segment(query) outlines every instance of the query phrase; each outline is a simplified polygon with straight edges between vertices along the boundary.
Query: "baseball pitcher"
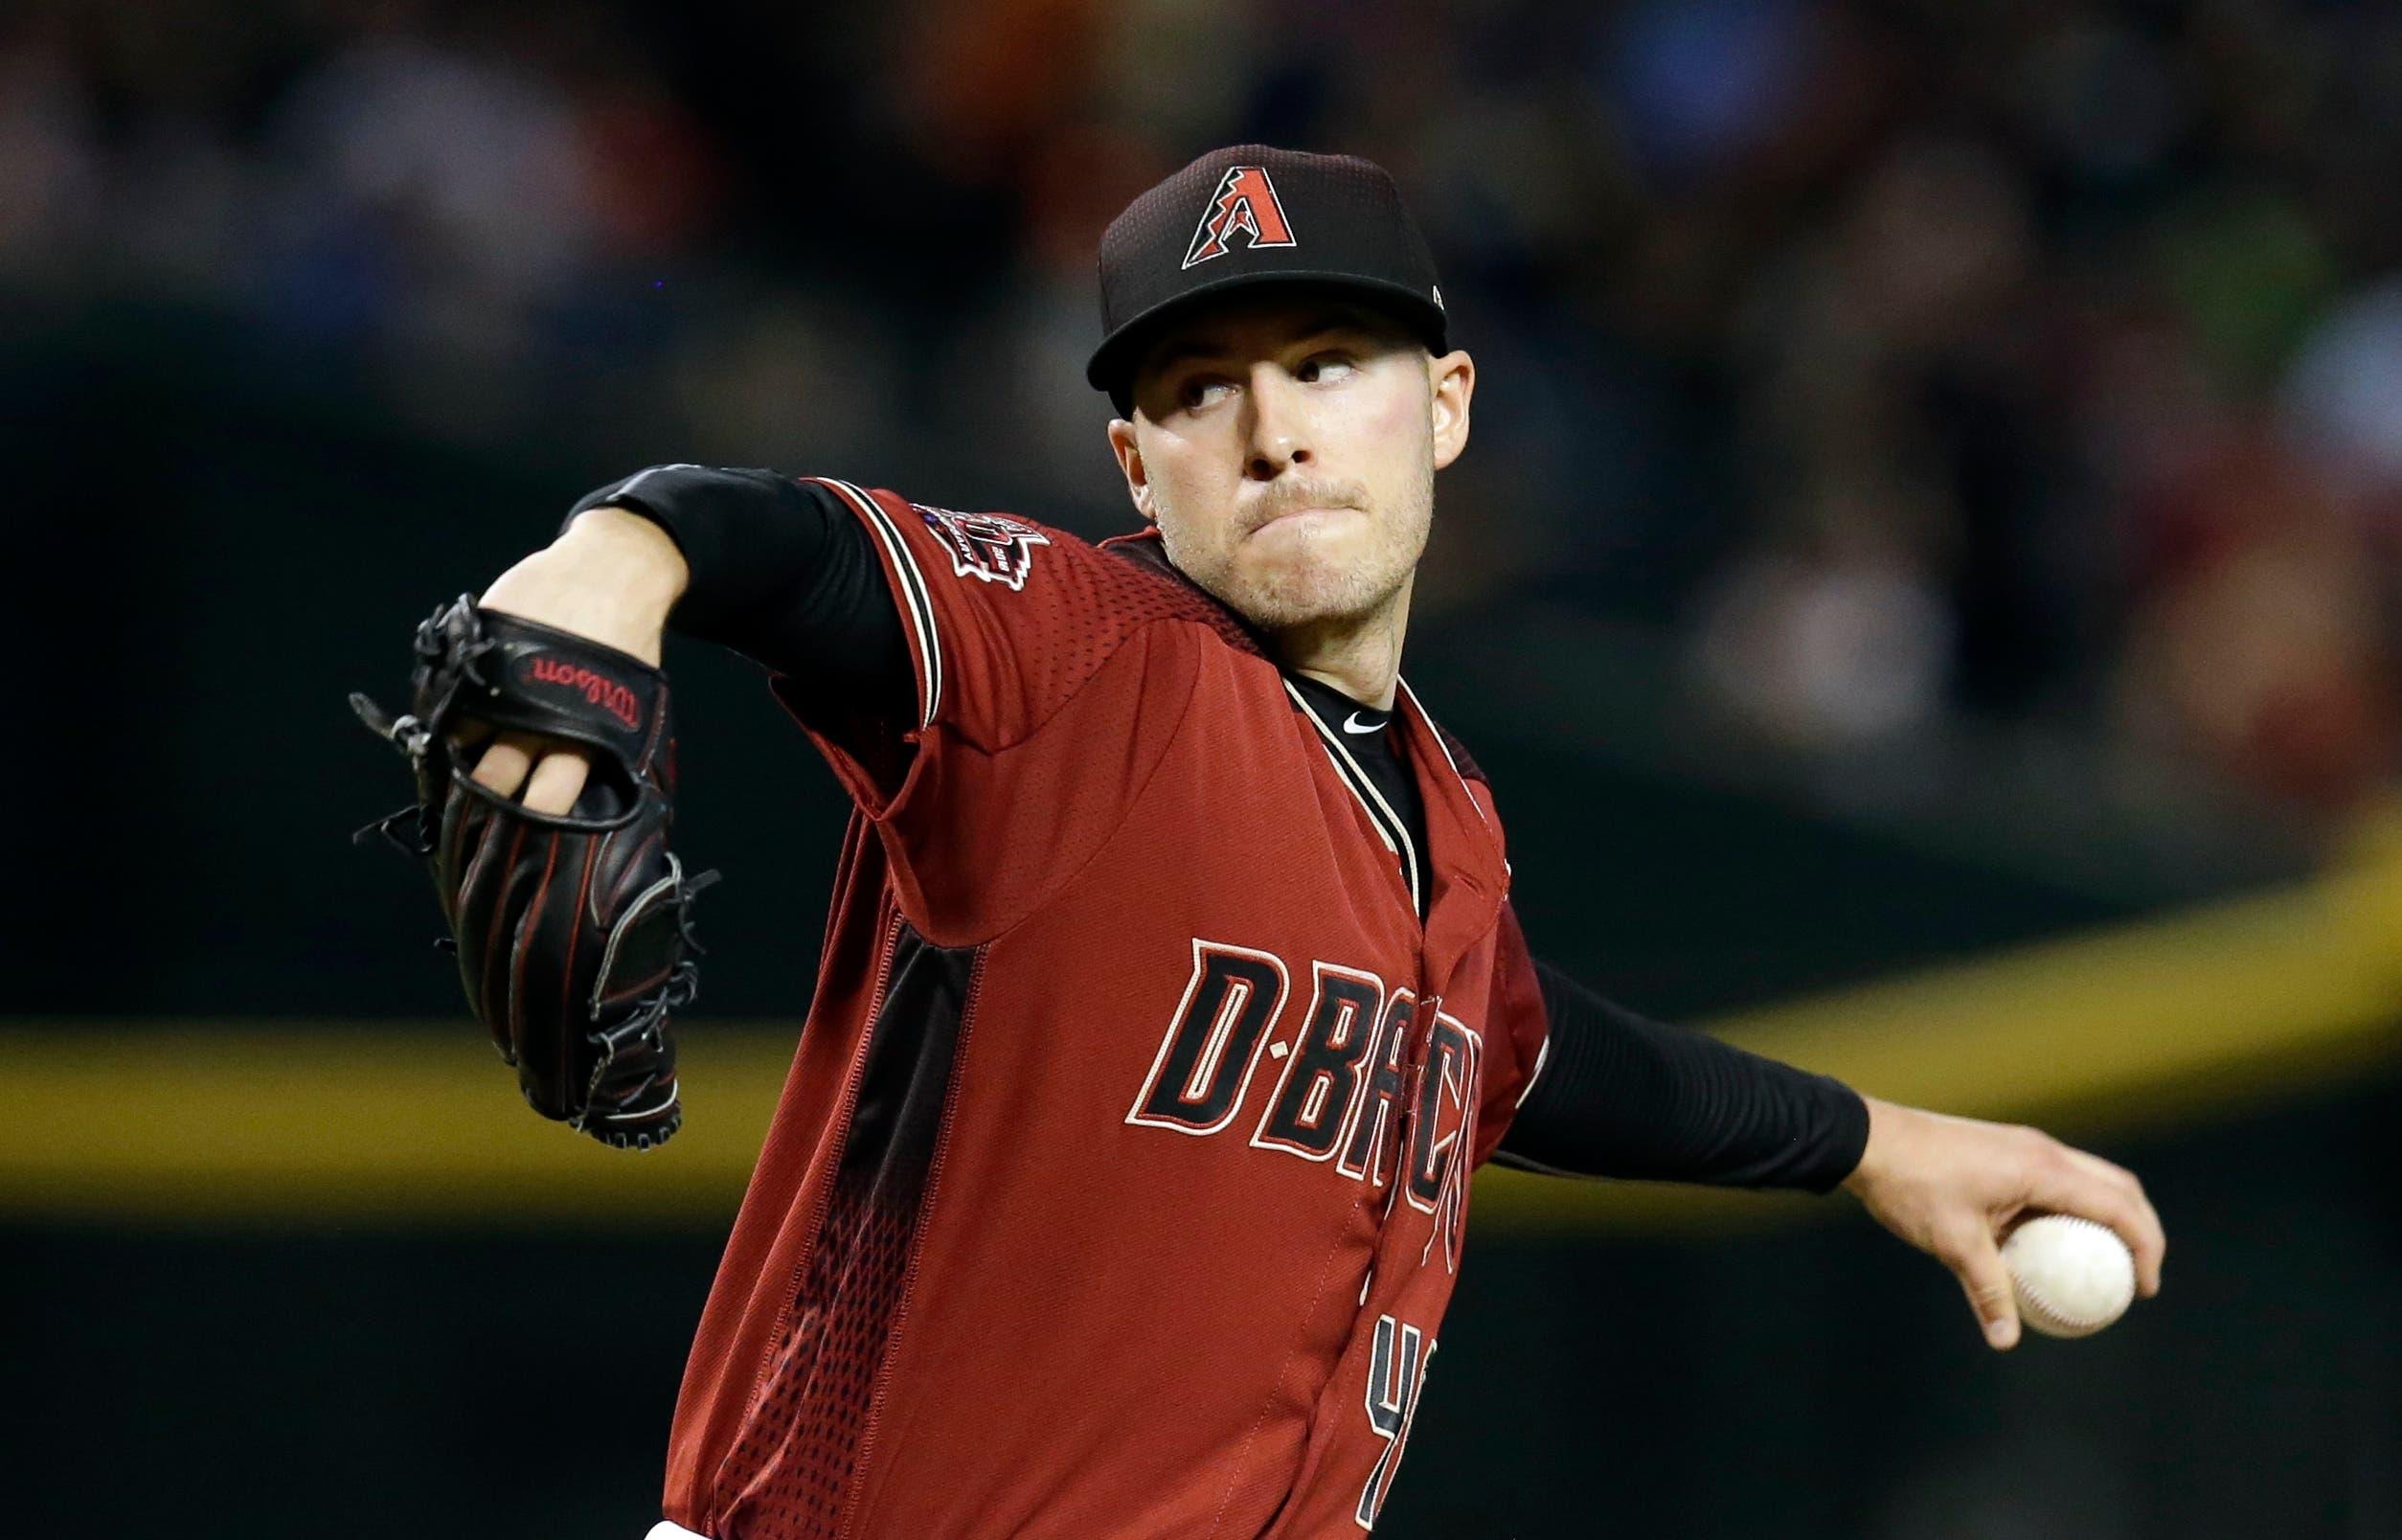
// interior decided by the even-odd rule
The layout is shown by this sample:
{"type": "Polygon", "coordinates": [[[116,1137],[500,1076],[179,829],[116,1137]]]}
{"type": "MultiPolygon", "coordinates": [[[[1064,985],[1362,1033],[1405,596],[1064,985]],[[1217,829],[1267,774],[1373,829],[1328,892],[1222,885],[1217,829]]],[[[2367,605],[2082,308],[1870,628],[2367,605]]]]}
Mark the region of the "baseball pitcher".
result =
{"type": "Polygon", "coordinates": [[[419,802],[386,827],[432,869],[468,994],[537,1110],[618,1145],[655,1145],[680,1119],[668,1019],[691,992],[691,877],[668,848],[674,781],[660,639],[669,627],[750,655],[854,800],[807,1025],[698,1330],[673,1420],[660,1534],[739,1540],[947,1536],[1341,1537],[1372,1529],[1403,1455],[1466,1243],[1474,1169],[1488,1159],[1556,1173],[1852,1191],[1881,1222],[1952,1269],[1996,1348],[2018,1333],[1996,1234],[2028,1210],[2091,1216],[2124,1237],[2153,1293],[2165,1242],[2134,1177],[2038,1133],[1916,1111],[1632,1015],[1530,956],[1513,910],[1503,797],[1398,671],[1438,474],[1466,449],[1476,365],[1455,347],[1430,253],[1387,173],[1367,161],[1244,145],[1210,152],[1141,196],[1107,229],[1099,256],[1103,335],[1087,375],[1116,408],[1107,437],[1142,528],[1096,546],[1023,515],[936,508],[835,477],[662,464],[585,496],[555,541],[421,627],[411,713],[374,720],[418,766],[419,802]]]}

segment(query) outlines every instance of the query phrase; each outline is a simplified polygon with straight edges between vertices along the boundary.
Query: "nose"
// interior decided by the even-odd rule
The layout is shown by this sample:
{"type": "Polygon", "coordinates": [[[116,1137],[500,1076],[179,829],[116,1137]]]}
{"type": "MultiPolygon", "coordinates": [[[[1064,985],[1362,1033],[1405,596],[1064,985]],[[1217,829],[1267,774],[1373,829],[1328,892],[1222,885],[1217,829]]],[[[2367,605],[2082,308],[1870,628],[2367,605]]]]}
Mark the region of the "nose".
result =
{"type": "Polygon", "coordinates": [[[1253,479],[1271,482],[1290,466],[1309,464],[1313,457],[1307,413],[1297,385],[1283,370],[1271,362],[1255,366],[1246,395],[1251,416],[1246,473],[1253,479]]]}

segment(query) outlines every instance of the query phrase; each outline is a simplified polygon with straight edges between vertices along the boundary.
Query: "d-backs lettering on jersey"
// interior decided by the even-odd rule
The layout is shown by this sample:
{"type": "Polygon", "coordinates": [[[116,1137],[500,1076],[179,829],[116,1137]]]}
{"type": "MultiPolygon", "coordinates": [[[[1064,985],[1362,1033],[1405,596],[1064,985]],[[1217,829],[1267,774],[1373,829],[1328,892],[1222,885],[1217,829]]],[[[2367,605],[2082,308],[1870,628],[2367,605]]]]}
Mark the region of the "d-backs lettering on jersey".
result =
{"type": "Polygon", "coordinates": [[[1154,537],[1096,546],[1009,514],[958,514],[827,482],[873,537],[910,642],[919,700],[894,754],[857,755],[794,709],[855,801],[809,1020],[697,1334],[671,1434],[667,1516],[717,1540],[956,1535],[1357,1536],[1387,1501],[1456,1275],[1473,1168],[1491,1152],[1540,1060],[1541,999],[1508,904],[1501,827],[1487,786],[1404,689],[1397,721],[1426,806],[1430,887],[1423,914],[1369,808],[1247,627],[1168,567],[1154,537]]]}
{"type": "MultiPolygon", "coordinates": [[[[1194,939],[1192,974],[1126,1121],[1179,1133],[1207,1135],[1248,1126],[1248,1146],[1319,1163],[1332,1162],[1336,1173],[1381,1191],[1387,1182],[1389,1134],[1400,1124],[1404,1056],[1413,1039],[1417,996],[1404,985],[1390,991],[1374,972],[1313,961],[1310,999],[1289,1039],[1280,1035],[1293,970],[1273,953],[1194,939]],[[1262,1054],[1281,1066],[1264,1096],[1249,1096],[1262,1054]]],[[[1407,1122],[1412,1137],[1400,1155],[1401,1196],[1427,1214],[1444,1207],[1445,1261],[1456,1270],[1464,1211],[1451,1196],[1456,1155],[1472,1144],[1483,1037],[1448,1012],[1436,1011],[1423,1040],[1426,1056],[1407,1122]]]]}

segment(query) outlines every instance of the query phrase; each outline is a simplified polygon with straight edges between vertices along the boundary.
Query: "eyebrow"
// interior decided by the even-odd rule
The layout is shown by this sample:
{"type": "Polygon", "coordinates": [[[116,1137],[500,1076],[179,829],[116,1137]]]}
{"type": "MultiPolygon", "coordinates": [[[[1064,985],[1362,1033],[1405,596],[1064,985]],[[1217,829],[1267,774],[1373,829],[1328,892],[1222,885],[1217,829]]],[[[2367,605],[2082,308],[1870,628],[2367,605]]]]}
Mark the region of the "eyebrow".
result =
{"type": "MultiPolygon", "coordinates": [[[[1315,311],[1287,332],[1283,340],[1287,345],[1327,332],[1344,329],[1373,330],[1373,327],[1360,311],[1345,306],[1315,311]]],[[[1147,364],[1152,371],[1163,372],[1189,359],[1223,357],[1231,351],[1217,336],[1205,334],[1169,343],[1147,364]]]]}

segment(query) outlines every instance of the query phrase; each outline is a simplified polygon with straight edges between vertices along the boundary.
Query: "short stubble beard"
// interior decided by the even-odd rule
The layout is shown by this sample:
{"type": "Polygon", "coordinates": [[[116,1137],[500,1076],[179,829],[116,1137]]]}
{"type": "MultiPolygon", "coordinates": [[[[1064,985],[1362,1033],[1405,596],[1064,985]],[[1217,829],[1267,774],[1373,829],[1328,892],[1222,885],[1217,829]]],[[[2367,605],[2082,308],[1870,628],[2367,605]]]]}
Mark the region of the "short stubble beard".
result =
{"type": "MultiPolygon", "coordinates": [[[[1157,521],[1168,559],[1183,573],[1258,629],[1272,633],[1306,626],[1343,625],[1367,621],[1393,603],[1411,578],[1432,529],[1433,471],[1430,444],[1409,498],[1374,523],[1375,542],[1369,554],[1346,566],[1333,567],[1312,555],[1280,564],[1258,576],[1243,573],[1235,549],[1198,549],[1181,537],[1185,523],[1163,506],[1157,521]]],[[[1277,500],[1262,510],[1261,523],[1280,511],[1328,500],[1327,493],[1305,486],[1303,490],[1277,500]]],[[[1358,507],[1364,498],[1332,500],[1339,506],[1358,507]]],[[[1235,541],[1236,548],[1251,532],[1248,529],[1235,541]]]]}

